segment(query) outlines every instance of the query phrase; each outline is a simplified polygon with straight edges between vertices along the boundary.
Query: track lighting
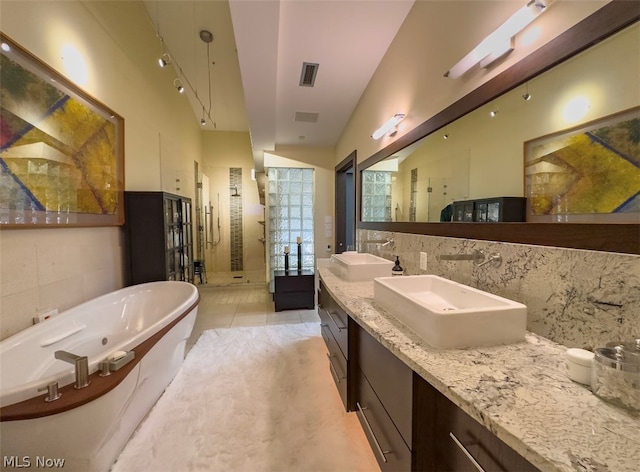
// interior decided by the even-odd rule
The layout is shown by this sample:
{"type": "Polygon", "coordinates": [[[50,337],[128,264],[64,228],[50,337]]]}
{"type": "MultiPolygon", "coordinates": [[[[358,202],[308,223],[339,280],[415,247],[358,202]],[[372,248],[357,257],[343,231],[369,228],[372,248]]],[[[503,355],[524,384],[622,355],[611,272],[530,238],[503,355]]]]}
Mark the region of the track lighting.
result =
{"type": "Polygon", "coordinates": [[[163,68],[167,66],[167,65],[171,63],[169,55],[167,53],[163,53],[159,59],[158,58],[158,63],[161,68],[163,68]]]}
{"type": "Polygon", "coordinates": [[[193,85],[181,67],[176,57],[166,45],[163,38],[160,33],[159,21],[157,21],[158,15],[157,11],[159,2],[155,2],[156,6],[156,23],[149,17],[150,22],[156,27],[156,37],[160,42],[160,55],[158,59],[158,63],[159,67],[164,68],[170,64],[177,74],[172,84],[180,94],[185,94],[187,88],[202,108],[202,116],[200,120],[201,126],[205,127],[210,122],[215,130],[216,122],[212,116],[212,87],[211,66],[216,63],[211,61],[210,52],[210,46],[214,39],[213,32],[206,30],[199,30],[199,38],[205,43],[207,48],[206,55],[208,78],[208,106],[207,108],[199,96],[198,91],[193,85]]]}

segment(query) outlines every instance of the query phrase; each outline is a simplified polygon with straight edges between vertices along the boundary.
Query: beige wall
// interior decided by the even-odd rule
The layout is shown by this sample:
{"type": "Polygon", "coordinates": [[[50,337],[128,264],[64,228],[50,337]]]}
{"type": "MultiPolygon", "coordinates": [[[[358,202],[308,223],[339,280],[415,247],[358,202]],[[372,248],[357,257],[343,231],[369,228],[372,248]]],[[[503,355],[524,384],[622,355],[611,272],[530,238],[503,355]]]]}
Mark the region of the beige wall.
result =
{"type": "Polygon", "coordinates": [[[416,1],[361,98],[336,147],[336,164],[355,149],[361,162],[442,110],[499,73],[503,71],[604,5],[607,1],[557,1],[522,33],[532,31],[540,33],[538,39],[530,45],[523,44],[524,33],[516,37],[516,48],[504,61],[489,69],[477,69],[456,80],[443,77],[444,72],[454,65],[456,58],[461,58],[474,48],[485,36],[515,11],[517,2],[496,0],[492,1],[457,2],[437,1],[416,1]],[[384,137],[376,141],[370,138],[371,133],[395,113],[406,113],[405,118],[397,135],[393,137],[384,137]],[[449,31],[451,41],[442,42],[442,26],[439,19],[444,17],[460,19],[454,31],[449,31]],[[476,20],[475,10],[495,10],[495,25],[480,24],[476,20]],[[434,43],[434,37],[441,38],[434,43]]]}
{"type": "MultiPolygon", "coordinates": [[[[79,86],[125,118],[125,185],[127,190],[164,190],[176,193],[176,177],[181,179],[180,195],[193,196],[193,160],[200,160],[200,131],[198,123],[185,98],[174,92],[172,82],[175,77],[170,71],[159,69],[155,63],[158,47],[154,32],[140,2],[1,1],[0,29],[10,37],[54,69],[70,77],[61,49],[64,44],[71,44],[79,51],[86,64],[87,80],[79,86]]],[[[120,228],[81,228],[34,230],[0,230],[0,337],[5,337],[29,326],[33,316],[48,308],[66,309],[88,299],[121,287],[123,283],[123,250],[120,228]]]]}
{"type": "Polygon", "coordinates": [[[210,188],[208,199],[213,207],[214,240],[217,244],[205,252],[207,273],[230,271],[230,205],[231,195],[229,173],[231,167],[242,168],[242,186],[241,197],[243,205],[243,266],[245,271],[263,270],[265,265],[263,244],[257,239],[263,235],[263,227],[257,222],[264,220],[263,207],[259,202],[259,196],[256,182],[251,180],[251,171],[254,165],[249,132],[240,132],[207,131],[202,133],[203,160],[201,166],[201,172],[209,178],[210,188]],[[220,233],[217,228],[218,217],[220,222],[220,233]]]}

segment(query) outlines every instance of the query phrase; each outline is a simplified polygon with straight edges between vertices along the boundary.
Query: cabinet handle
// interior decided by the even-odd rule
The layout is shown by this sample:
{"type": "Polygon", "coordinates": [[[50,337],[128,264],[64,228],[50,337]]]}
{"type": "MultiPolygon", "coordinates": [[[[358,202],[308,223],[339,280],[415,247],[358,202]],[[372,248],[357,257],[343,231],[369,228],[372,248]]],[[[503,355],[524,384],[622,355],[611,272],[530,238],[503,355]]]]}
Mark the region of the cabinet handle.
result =
{"type": "Polygon", "coordinates": [[[342,379],[344,379],[347,377],[340,377],[337,372],[331,360],[333,356],[327,353],[327,357],[329,361],[330,368],[332,372],[337,383],[340,383],[342,379]]]}
{"type": "Polygon", "coordinates": [[[329,317],[338,330],[340,332],[345,329],[348,329],[344,326],[341,326],[337,324],[337,323],[333,317],[331,312],[327,310],[327,313],[329,317]]]}
{"type": "Polygon", "coordinates": [[[356,402],[357,407],[372,438],[374,442],[375,448],[376,448],[384,463],[388,462],[387,461],[386,454],[393,452],[386,449],[386,451],[382,449],[369,423],[364,411],[368,407],[362,407],[359,402],[356,402]]]}
{"type": "Polygon", "coordinates": [[[485,472],[485,471],[482,467],[472,455],[463,445],[452,432],[448,433],[454,442],[464,454],[471,462],[479,472],[485,472]]]}

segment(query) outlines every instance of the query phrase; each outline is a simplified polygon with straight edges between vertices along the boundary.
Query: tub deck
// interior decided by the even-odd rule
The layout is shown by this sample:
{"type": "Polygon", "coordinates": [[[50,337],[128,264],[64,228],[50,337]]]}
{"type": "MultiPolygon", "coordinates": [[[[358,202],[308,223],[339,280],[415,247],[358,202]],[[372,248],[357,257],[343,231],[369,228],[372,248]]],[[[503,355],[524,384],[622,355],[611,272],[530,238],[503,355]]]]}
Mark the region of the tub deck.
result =
{"type": "Polygon", "coordinates": [[[75,389],[72,383],[58,389],[62,395],[59,399],[52,402],[44,402],[45,394],[17,403],[0,408],[0,422],[33,419],[58,414],[73,409],[90,402],[102,396],[117,387],[143,358],[148,351],[167,333],[177,324],[199,305],[200,295],[196,301],[178,317],[165,327],[131,350],[135,351],[135,358],[130,362],[117,371],[108,376],[101,377],[97,371],[89,376],[90,386],[82,389],[75,389]]]}

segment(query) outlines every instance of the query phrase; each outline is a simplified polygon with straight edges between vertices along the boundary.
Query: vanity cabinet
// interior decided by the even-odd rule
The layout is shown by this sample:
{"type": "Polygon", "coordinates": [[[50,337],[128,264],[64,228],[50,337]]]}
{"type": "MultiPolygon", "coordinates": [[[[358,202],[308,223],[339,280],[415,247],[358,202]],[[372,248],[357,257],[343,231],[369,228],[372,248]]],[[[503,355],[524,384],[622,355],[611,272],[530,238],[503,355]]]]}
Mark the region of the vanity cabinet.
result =
{"type": "Polygon", "coordinates": [[[414,385],[415,405],[415,436],[419,442],[419,452],[415,457],[415,470],[439,472],[516,471],[521,472],[534,472],[539,470],[478,422],[466,413],[417,374],[414,385]]]}
{"type": "Polygon", "coordinates": [[[454,472],[503,471],[533,472],[539,470],[447,398],[362,328],[354,322],[351,328],[352,362],[357,364],[353,379],[354,401],[358,417],[382,471],[392,471],[454,472]]]}
{"type": "Polygon", "coordinates": [[[318,313],[321,320],[321,332],[328,350],[328,367],[335,382],[346,411],[352,411],[349,370],[349,330],[350,318],[331,296],[326,289],[321,279],[318,291],[318,313]]]}
{"type": "Polygon", "coordinates": [[[356,411],[361,424],[380,466],[383,471],[412,470],[413,428],[413,371],[362,328],[354,325],[352,336],[357,363],[354,392],[356,411]]]}

